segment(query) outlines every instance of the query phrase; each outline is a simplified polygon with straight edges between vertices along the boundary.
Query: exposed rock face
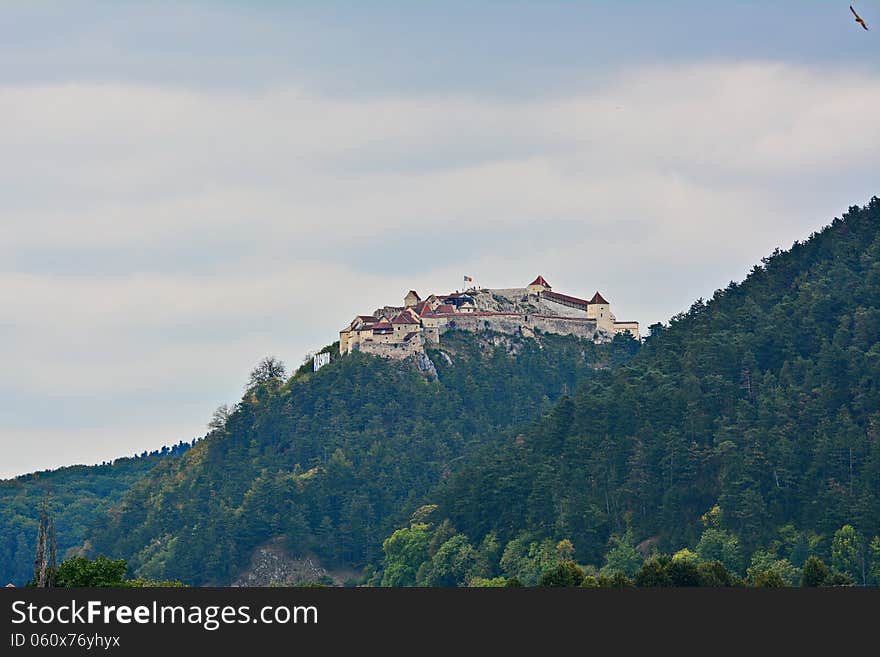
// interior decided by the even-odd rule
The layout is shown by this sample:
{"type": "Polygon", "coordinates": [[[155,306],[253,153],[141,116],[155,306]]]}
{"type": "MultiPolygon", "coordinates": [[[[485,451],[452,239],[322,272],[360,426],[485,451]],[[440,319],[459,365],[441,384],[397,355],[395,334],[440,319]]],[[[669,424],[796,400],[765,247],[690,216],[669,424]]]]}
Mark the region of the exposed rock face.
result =
{"type": "Polygon", "coordinates": [[[415,354],[414,356],[416,364],[420,372],[427,375],[430,378],[437,378],[437,371],[434,364],[425,352],[422,351],[415,354]]]}
{"type": "Polygon", "coordinates": [[[472,295],[476,306],[479,311],[548,315],[564,317],[585,317],[585,311],[562,305],[530,293],[527,288],[505,288],[503,289],[482,289],[474,291],[472,295]]]}
{"type": "Polygon", "coordinates": [[[307,555],[297,558],[291,556],[277,543],[270,543],[259,547],[255,550],[248,568],[232,583],[232,587],[254,587],[278,585],[285,586],[293,586],[313,582],[321,581],[331,576],[327,570],[322,567],[316,558],[307,555]]]}
{"type": "MultiPolygon", "coordinates": [[[[487,344],[494,346],[500,346],[504,347],[508,354],[515,356],[519,355],[523,347],[523,339],[517,336],[502,335],[494,335],[488,340],[487,344]]],[[[534,334],[532,334],[532,338],[534,339],[534,334]]],[[[539,348],[540,346],[540,342],[538,342],[539,348]]]]}

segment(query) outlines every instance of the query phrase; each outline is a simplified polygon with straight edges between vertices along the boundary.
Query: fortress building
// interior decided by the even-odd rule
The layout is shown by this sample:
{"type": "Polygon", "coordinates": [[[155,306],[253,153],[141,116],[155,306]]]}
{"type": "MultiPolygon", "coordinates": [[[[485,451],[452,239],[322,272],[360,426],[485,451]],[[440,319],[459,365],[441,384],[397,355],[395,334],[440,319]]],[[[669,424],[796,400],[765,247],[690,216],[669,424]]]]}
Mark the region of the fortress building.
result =
{"type": "Polygon", "coordinates": [[[597,291],[589,301],[555,292],[541,275],[523,288],[475,288],[443,295],[432,294],[423,299],[412,289],[405,295],[402,306],[387,306],[377,309],[370,315],[357,315],[340,333],[339,354],[361,351],[391,358],[405,358],[423,351],[427,344],[439,344],[443,333],[452,329],[468,331],[490,331],[534,337],[535,332],[584,337],[599,342],[611,340],[617,333],[627,333],[640,340],[639,323],[634,321],[617,321],[608,301],[597,291]]]}

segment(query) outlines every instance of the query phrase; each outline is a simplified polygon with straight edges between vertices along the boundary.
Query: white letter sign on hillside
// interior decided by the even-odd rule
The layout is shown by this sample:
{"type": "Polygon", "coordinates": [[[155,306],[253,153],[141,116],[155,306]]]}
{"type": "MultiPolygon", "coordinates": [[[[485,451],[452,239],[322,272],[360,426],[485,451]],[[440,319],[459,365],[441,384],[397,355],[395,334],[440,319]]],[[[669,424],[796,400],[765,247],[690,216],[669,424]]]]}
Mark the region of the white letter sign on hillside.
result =
{"type": "Polygon", "coordinates": [[[326,352],[316,354],[313,360],[313,371],[316,372],[322,367],[330,362],[330,353],[326,352]]]}

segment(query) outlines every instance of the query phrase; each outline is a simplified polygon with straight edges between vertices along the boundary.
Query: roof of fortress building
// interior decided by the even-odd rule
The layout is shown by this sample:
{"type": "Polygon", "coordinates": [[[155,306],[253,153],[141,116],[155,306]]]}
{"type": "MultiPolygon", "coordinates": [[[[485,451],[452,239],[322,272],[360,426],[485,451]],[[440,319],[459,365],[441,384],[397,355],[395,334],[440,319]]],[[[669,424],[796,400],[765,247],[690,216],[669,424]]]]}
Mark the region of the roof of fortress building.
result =
{"type": "Polygon", "coordinates": [[[586,300],[572,296],[550,291],[540,293],[544,297],[558,300],[585,306],[591,303],[586,300]]]}
{"type": "Polygon", "coordinates": [[[413,306],[413,311],[420,316],[423,316],[431,312],[431,303],[428,301],[421,301],[413,306]]]}
{"type": "Polygon", "coordinates": [[[414,317],[412,313],[406,312],[402,312],[392,319],[392,324],[419,324],[419,320],[414,317]]]}

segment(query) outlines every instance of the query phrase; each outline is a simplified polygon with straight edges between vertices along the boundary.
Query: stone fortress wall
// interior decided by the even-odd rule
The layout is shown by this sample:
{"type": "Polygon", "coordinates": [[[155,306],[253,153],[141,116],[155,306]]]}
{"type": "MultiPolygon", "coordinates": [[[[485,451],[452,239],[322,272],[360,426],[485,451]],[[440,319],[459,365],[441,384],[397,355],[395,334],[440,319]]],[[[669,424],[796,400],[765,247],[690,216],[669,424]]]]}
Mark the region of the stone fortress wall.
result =
{"type": "Polygon", "coordinates": [[[423,336],[417,335],[404,342],[385,342],[361,341],[353,345],[352,351],[358,351],[392,359],[404,359],[424,352],[426,342],[423,336]]]}
{"type": "Polygon", "coordinates": [[[477,332],[489,331],[504,334],[534,337],[536,333],[575,336],[599,342],[610,341],[617,333],[630,333],[635,339],[640,339],[638,322],[617,322],[609,303],[597,291],[590,301],[554,292],[546,280],[539,276],[528,287],[512,288],[475,288],[444,295],[430,295],[424,300],[412,289],[405,296],[403,306],[385,306],[375,310],[372,315],[358,315],[340,334],[340,355],[358,351],[392,359],[425,358],[425,345],[441,343],[443,333],[449,330],[477,332]]]}
{"type": "Polygon", "coordinates": [[[510,313],[479,313],[463,314],[449,319],[442,331],[453,329],[476,332],[483,331],[491,331],[499,333],[532,336],[536,330],[545,333],[561,335],[569,335],[592,339],[597,337],[597,324],[596,320],[585,318],[564,317],[510,313]]]}

